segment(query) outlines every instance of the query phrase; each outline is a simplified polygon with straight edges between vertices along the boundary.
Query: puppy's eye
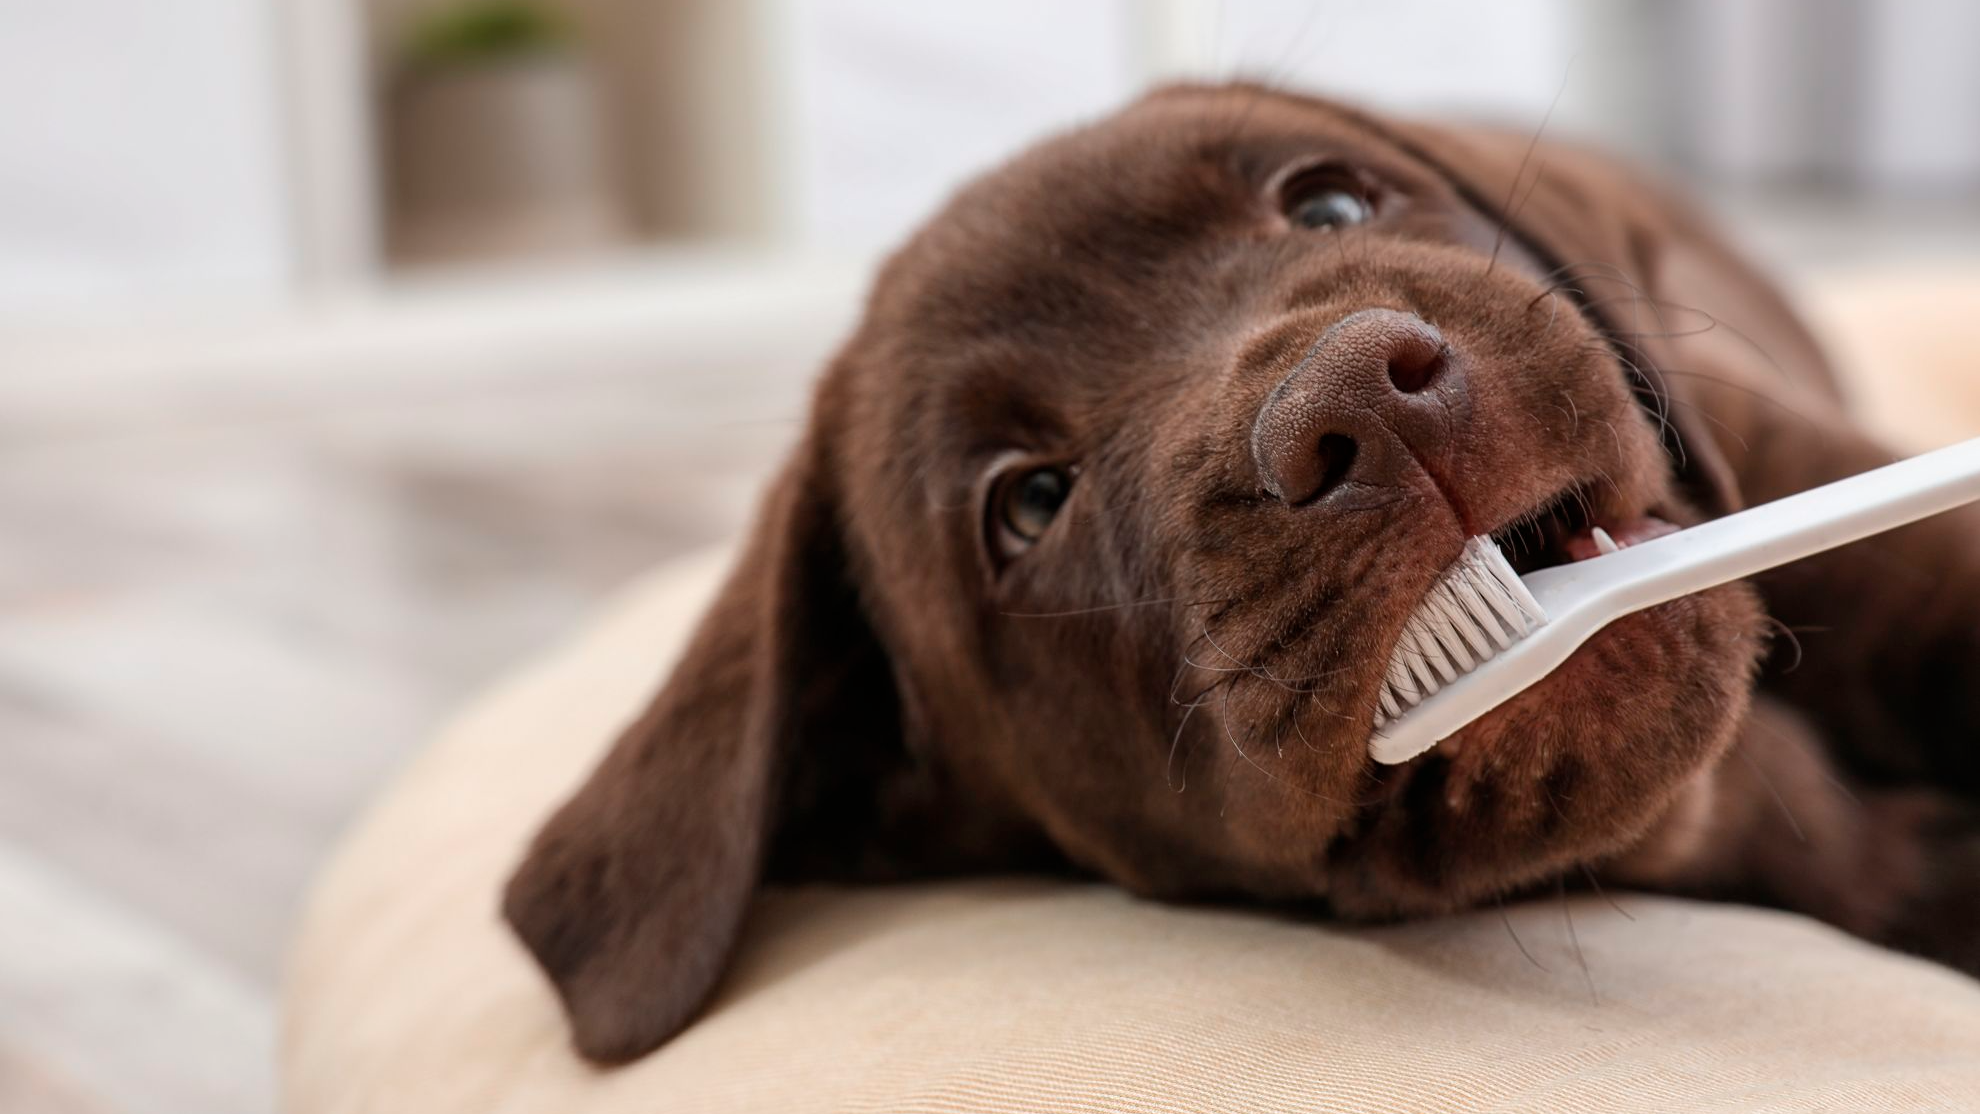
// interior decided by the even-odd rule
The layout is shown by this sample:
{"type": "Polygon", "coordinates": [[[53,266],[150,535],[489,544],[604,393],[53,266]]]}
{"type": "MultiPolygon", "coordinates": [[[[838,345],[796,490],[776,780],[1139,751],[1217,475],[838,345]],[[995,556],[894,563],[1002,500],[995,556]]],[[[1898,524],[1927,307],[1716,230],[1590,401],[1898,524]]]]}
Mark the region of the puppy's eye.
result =
{"type": "Polygon", "coordinates": [[[1293,177],[1282,189],[1282,203],[1288,219],[1294,226],[1315,229],[1341,228],[1361,223],[1372,217],[1373,207],[1366,189],[1350,174],[1337,168],[1322,168],[1293,177]]]}
{"type": "Polygon", "coordinates": [[[1014,556],[1042,538],[1070,493],[1072,475],[1062,467],[1048,466],[1014,472],[1000,480],[993,492],[993,513],[1001,550],[1008,556],[1014,556]]]}

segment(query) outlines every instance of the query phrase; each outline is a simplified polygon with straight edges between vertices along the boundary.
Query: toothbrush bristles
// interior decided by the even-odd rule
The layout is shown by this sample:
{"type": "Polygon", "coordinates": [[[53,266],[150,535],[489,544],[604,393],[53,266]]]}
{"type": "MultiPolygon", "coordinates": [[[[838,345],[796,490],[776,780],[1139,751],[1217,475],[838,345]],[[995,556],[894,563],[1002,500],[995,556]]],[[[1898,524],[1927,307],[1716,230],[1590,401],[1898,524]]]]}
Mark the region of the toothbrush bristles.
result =
{"type": "Polygon", "coordinates": [[[1391,657],[1376,717],[1378,730],[1427,698],[1547,622],[1544,612],[1491,538],[1479,536],[1469,539],[1457,561],[1443,575],[1409,619],[1391,657]]]}

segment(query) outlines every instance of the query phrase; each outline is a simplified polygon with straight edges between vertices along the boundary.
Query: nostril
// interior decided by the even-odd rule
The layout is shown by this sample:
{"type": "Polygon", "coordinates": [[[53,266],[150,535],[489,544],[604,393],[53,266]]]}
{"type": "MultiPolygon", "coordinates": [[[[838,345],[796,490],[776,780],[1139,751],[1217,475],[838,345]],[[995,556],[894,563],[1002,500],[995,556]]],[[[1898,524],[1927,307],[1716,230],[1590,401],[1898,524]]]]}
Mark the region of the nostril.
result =
{"type": "MultiPolygon", "coordinates": [[[[1421,459],[1452,433],[1464,399],[1466,361],[1463,352],[1448,345],[1437,328],[1416,315],[1383,307],[1355,311],[1328,327],[1266,396],[1251,422],[1249,446],[1258,477],[1267,493],[1289,506],[1309,505],[1346,486],[1351,478],[1381,487],[1394,484],[1412,456],[1421,459]],[[1360,454],[1360,441],[1368,441],[1369,454],[1360,454]]],[[[1281,355],[1291,348],[1286,345],[1272,349],[1281,355]]]]}
{"type": "Polygon", "coordinates": [[[1320,479],[1312,498],[1324,497],[1346,479],[1352,467],[1357,451],[1357,443],[1353,438],[1340,434],[1325,434],[1319,440],[1316,447],[1320,479]]]}
{"type": "Polygon", "coordinates": [[[1432,335],[1410,335],[1393,350],[1388,361],[1388,377],[1395,389],[1403,394],[1414,394],[1428,388],[1437,378],[1444,368],[1447,358],[1447,350],[1441,339],[1432,335]]]}

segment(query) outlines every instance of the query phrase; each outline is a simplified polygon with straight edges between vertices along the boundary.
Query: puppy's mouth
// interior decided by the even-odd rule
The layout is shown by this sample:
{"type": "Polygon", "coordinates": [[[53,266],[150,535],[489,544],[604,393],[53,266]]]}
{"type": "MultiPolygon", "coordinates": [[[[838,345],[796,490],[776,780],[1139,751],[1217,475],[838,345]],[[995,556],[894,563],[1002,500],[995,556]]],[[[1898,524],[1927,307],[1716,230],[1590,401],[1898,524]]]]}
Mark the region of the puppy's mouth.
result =
{"type": "MultiPolygon", "coordinates": [[[[1418,603],[1385,663],[1379,706],[1375,712],[1370,752],[1380,763],[1399,764],[1432,745],[1456,748],[1455,734],[1435,743],[1419,737],[1401,750],[1382,748],[1387,723],[1408,715],[1415,706],[1464,673],[1489,666],[1497,651],[1530,634],[1535,622],[1547,621],[1526,586],[1510,581],[1503,566],[1491,571],[1497,557],[1478,554],[1475,537],[1460,557],[1418,603]]],[[[1537,571],[1595,558],[1678,531],[1679,527],[1649,512],[1621,512],[1599,504],[1592,489],[1585,484],[1571,486],[1487,534],[1490,540],[1521,580],[1537,571]]]]}
{"type": "Polygon", "coordinates": [[[1497,544],[1516,572],[1523,576],[1535,571],[1591,558],[1674,532],[1680,528],[1653,513],[1623,511],[1600,506],[1590,485],[1580,484],[1568,487],[1534,509],[1490,532],[1490,538],[1497,544]]]}

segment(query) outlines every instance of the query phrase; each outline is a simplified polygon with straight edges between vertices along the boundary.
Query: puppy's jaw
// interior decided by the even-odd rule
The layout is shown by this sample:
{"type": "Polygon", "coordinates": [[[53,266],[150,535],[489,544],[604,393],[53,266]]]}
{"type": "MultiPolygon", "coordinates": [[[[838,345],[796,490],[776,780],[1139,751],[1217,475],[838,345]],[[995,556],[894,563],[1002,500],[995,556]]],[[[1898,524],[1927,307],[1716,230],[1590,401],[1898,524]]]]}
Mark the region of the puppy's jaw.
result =
{"type": "Polygon", "coordinates": [[[1604,629],[1556,672],[1466,729],[1456,748],[1443,747],[1388,774],[1364,826],[1333,849],[1330,899],[1345,915],[1374,917],[1441,912],[1510,892],[1627,849],[1656,824],[1695,776],[1722,755],[1745,712],[1761,644],[1758,598],[1745,585],[1731,585],[1627,617],[1604,629]]]}

